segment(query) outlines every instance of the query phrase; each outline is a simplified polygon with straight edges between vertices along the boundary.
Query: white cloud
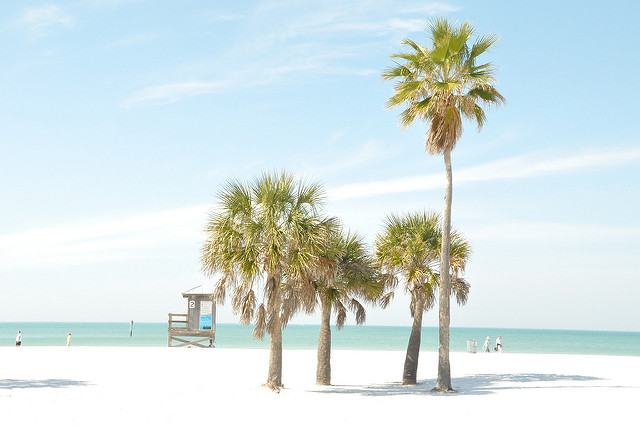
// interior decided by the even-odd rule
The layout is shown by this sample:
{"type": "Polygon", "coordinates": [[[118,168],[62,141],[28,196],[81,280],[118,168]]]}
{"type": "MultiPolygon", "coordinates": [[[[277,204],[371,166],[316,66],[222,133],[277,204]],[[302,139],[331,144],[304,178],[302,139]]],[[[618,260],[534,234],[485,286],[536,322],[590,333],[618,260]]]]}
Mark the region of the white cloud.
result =
{"type": "MultiPolygon", "coordinates": [[[[474,182],[528,178],[588,169],[613,166],[636,162],[640,161],[640,149],[609,151],[593,151],[551,160],[546,159],[542,160],[533,158],[538,155],[523,155],[491,162],[459,170],[454,170],[454,181],[456,185],[474,182]]],[[[445,187],[446,180],[443,173],[386,180],[382,180],[338,186],[328,191],[330,198],[334,200],[358,198],[379,195],[437,189],[445,187]]]]}
{"type": "Polygon", "coordinates": [[[593,224],[575,224],[544,222],[503,222],[496,224],[470,228],[466,232],[468,237],[472,240],[546,242],[547,244],[570,243],[584,243],[585,241],[637,239],[640,237],[640,227],[593,224]]]}
{"type": "MultiPolygon", "coordinates": [[[[319,153],[314,156],[314,163],[306,163],[307,155],[301,155],[298,160],[302,163],[305,163],[304,168],[306,174],[312,176],[327,176],[343,170],[350,170],[363,165],[383,160],[392,157],[394,153],[392,149],[375,140],[368,140],[350,151],[345,151],[343,146],[340,147],[340,154],[336,153],[335,148],[323,149],[323,152],[319,153]]],[[[344,136],[344,132],[333,135],[330,141],[330,145],[344,136]]]]}
{"type": "Polygon", "coordinates": [[[72,26],[75,22],[74,18],[65,12],[57,6],[51,5],[50,6],[46,6],[30,8],[25,11],[22,18],[18,22],[29,27],[33,31],[40,31],[52,26],[61,25],[67,27],[72,26]]]}
{"type": "Polygon", "coordinates": [[[337,142],[343,139],[346,133],[345,131],[337,131],[332,134],[328,142],[329,145],[332,145],[337,142]]]}
{"type": "Polygon", "coordinates": [[[119,105],[126,109],[150,105],[165,105],[177,102],[185,98],[209,94],[231,87],[236,88],[244,88],[267,85],[284,81],[290,82],[292,78],[301,78],[305,75],[325,73],[327,74],[367,76],[377,72],[373,70],[352,69],[341,67],[332,67],[327,65],[335,55],[328,58],[325,54],[292,59],[287,63],[271,67],[252,64],[246,68],[236,70],[232,74],[216,80],[180,82],[153,86],[142,89],[119,105]]]}
{"type": "Polygon", "coordinates": [[[427,175],[386,180],[380,180],[364,183],[349,184],[336,187],[328,190],[329,199],[335,200],[359,198],[387,194],[408,192],[441,188],[445,186],[444,174],[427,175]]]}
{"type": "Polygon", "coordinates": [[[422,19],[392,19],[387,21],[384,29],[398,30],[408,32],[415,32],[424,30],[426,27],[426,21],[422,19]]]}
{"type": "Polygon", "coordinates": [[[164,105],[174,103],[185,97],[195,96],[212,93],[233,84],[231,80],[226,81],[210,81],[188,82],[160,85],[148,87],[140,91],[122,103],[121,106],[127,109],[144,105],[164,105]]]}
{"type": "Polygon", "coordinates": [[[20,267],[33,267],[57,265],[72,265],[140,258],[157,255],[159,249],[187,243],[197,244],[202,241],[202,229],[206,221],[208,208],[204,206],[196,206],[156,213],[133,216],[120,219],[104,219],[82,224],[32,230],[15,234],[0,236],[0,269],[20,267]]]}
{"type": "MultiPolygon", "coordinates": [[[[144,88],[122,102],[120,106],[130,108],[151,105],[167,105],[188,97],[210,94],[232,85],[236,87],[250,87],[287,82],[292,78],[299,79],[310,78],[319,74],[360,76],[365,77],[378,74],[380,70],[358,65],[358,60],[364,52],[369,52],[376,43],[389,43],[389,33],[395,33],[398,37],[407,33],[424,30],[427,18],[410,16],[421,14],[433,14],[457,9],[442,3],[432,3],[400,12],[395,3],[360,1],[343,3],[337,1],[302,7],[298,2],[262,2],[245,18],[261,29],[259,38],[250,35],[248,39],[233,40],[228,52],[220,56],[216,63],[234,63],[233,72],[205,77],[191,82],[189,78],[144,88]],[[348,33],[364,38],[358,43],[329,43],[328,39],[348,33]],[[294,18],[290,13],[291,9],[297,11],[294,18]]],[[[207,19],[220,21],[240,19],[245,16],[218,13],[207,19]]],[[[141,41],[135,38],[117,41],[116,45],[141,41]]]]}
{"type": "Polygon", "coordinates": [[[299,11],[303,18],[298,17],[294,20],[288,21],[286,17],[288,10],[293,8],[300,9],[298,2],[288,3],[284,2],[261,4],[256,10],[255,16],[261,19],[265,16],[277,21],[273,36],[279,40],[309,36],[333,35],[346,32],[379,35],[420,31],[424,30],[430,17],[443,15],[460,10],[460,7],[440,2],[433,2],[429,3],[417,2],[415,7],[399,8],[396,2],[366,1],[338,1],[325,1],[305,10],[299,11]]]}
{"type": "Polygon", "coordinates": [[[106,49],[114,49],[126,47],[137,46],[141,44],[145,44],[153,41],[157,38],[155,34],[147,33],[149,34],[138,34],[120,38],[112,42],[106,44],[106,49]]]}
{"type": "Polygon", "coordinates": [[[351,33],[370,33],[378,35],[383,35],[395,32],[412,32],[421,31],[426,28],[426,20],[422,19],[410,19],[393,18],[378,22],[372,21],[356,21],[334,22],[324,23],[314,28],[304,27],[297,29],[291,31],[292,35],[298,36],[314,34],[351,33]]]}
{"type": "MultiPolygon", "coordinates": [[[[323,23],[323,25],[319,25],[314,29],[304,27],[304,32],[327,33],[361,32],[366,33],[380,33],[384,34],[399,30],[412,32],[422,30],[426,27],[426,21],[422,19],[407,19],[393,18],[378,22],[357,21],[335,22],[323,23]]],[[[297,31],[302,33],[302,30],[297,31]]]]}
{"type": "Polygon", "coordinates": [[[243,19],[245,19],[245,15],[235,14],[225,14],[219,13],[221,14],[215,14],[209,19],[213,22],[228,22],[235,21],[243,19]]]}
{"type": "Polygon", "coordinates": [[[419,7],[403,9],[398,12],[404,14],[415,14],[424,13],[432,16],[441,15],[454,12],[461,10],[461,7],[456,6],[444,3],[436,2],[432,2],[419,7]]]}
{"type": "MultiPolygon", "coordinates": [[[[204,239],[202,230],[212,206],[199,205],[157,213],[139,215],[118,219],[106,219],[75,225],[32,230],[14,234],[0,235],[0,269],[82,264],[151,257],[163,255],[165,249],[186,244],[197,248],[204,239]]],[[[601,167],[613,167],[640,161],[640,148],[623,150],[591,152],[582,153],[560,159],[532,161],[531,155],[509,158],[459,170],[454,175],[456,184],[497,180],[529,178],[601,167]]],[[[470,231],[469,236],[475,239],[497,239],[514,238],[534,241],[538,238],[557,240],[581,240],[597,238],[640,238],[640,228],[625,226],[579,225],[552,223],[513,222],[509,223],[500,223],[499,227],[482,227],[470,231]]],[[[443,174],[428,175],[339,186],[329,190],[330,200],[351,199],[394,193],[443,188],[445,183],[443,174]]],[[[365,144],[362,148],[364,157],[377,157],[381,152],[376,144],[365,144]]]]}

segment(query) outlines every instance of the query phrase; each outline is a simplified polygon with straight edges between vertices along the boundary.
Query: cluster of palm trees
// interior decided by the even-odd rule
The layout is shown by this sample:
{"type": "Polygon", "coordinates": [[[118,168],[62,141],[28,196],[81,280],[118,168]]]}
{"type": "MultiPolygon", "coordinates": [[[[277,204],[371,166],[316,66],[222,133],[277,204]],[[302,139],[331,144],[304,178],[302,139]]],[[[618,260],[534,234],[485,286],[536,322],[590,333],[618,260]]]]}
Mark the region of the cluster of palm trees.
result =
{"type": "MultiPolygon", "coordinates": [[[[410,310],[414,320],[403,376],[403,384],[415,384],[423,312],[433,306],[440,279],[438,270],[442,235],[440,217],[434,213],[412,213],[401,216],[389,215],[376,241],[374,252],[369,252],[361,235],[344,230],[338,218],[325,215],[322,185],[300,180],[285,172],[264,174],[250,183],[231,181],[221,191],[216,209],[212,212],[206,230],[208,237],[202,250],[202,264],[206,273],[218,278],[214,293],[217,302],[223,303],[229,295],[233,309],[243,324],[254,324],[254,336],[261,339],[266,334],[270,334],[270,356],[267,386],[275,390],[282,388],[282,329],[297,312],[312,313],[319,307],[321,316],[316,381],[319,385],[331,385],[331,317],[334,312],[338,330],[344,325],[348,311],[352,311],[358,324],[364,323],[366,316],[364,304],[387,306],[400,282],[411,296],[410,310]]],[[[456,297],[461,302],[466,301],[469,286],[461,277],[470,253],[469,243],[456,232],[452,232],[451,267],[456,297]]]]}
{"type": "Polygon", "coordinates": [[[286,172],[264,174],[252,182],[230,181],[223,188],[206,228],[207,238],[203,247],[201,260],[205,273],[217,279],[214,296],[220,304],[229,296],[234,311],[245,325],[253,322],[255,338],[270,334],[270,354],[267,386],[275,390],[282,388],[282,330],[297,312],[311,313],[320,307],[321,317],[316,383],[330,385],[331,317],[335,312],[338,329],[344,325],[348,309],[354,313],[357,323],[363,323],[366,316],[363,304],[388,305],[399,282],[410,296],[410,310],[413,321],[403,372],[403,384],[415,384],[423,313],[434,305],[438,293],[440,339],[438,373],[435,391],[452,391],[449,362],[449,334],[450,298],[454,295],[459,303],[467,302],[469,286],[462,276],[470,253],[469,243],[451,227],[451,200],[452,192],[451,151],[462,133],[462,117],[474,120],[480,129],[486,118],[481,106],[505,101],[493,86],[493,66],[489,63],[477,64],[476,59],[498,40],[494,35],[480,37],[470,47],[468,42],[475,30],[468,22],[456,27],[443,18],[430,22],[431,46],[423,46],[407,39],[403,42],[411,52],[392,55],[400,60],[382,73],[384,79],[395,80],[394,94],[388,101],[388,107],[407,106],[401,114],[401,123],[405,128],[417,119],[429,123],[426,147],[429,154],[444,154],[447,183],[443,218],[434,213],[421,212],[388,216],[376,240],[373,254],[369,253],[361,237],[342,228],[340,221],[325,214],[322,185],[297,179],[286,172]]]}

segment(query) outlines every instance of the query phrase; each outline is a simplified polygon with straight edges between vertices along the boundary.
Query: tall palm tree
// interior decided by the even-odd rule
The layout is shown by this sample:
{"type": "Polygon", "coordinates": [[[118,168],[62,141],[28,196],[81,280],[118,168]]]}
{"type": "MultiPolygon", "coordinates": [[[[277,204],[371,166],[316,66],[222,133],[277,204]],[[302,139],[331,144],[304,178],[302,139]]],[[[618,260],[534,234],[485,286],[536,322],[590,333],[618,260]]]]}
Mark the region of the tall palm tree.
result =
{"type": "Polygon", "coordinates": [[[321,307],[321,324],[318,343],[316,385],[331,385],[331,330],[330,323],[332,312],[336,312],[336,325],[339,331],[344,325],[348,310],[354,311],[356,324],[363,324],[366,318],[366,312],[359,298],[372,302],[382,291],[382,285],[373,266],[362,237],[354,233],[344,233],[341,231],[333,233],[330,242],[321,256],[323,263],[320,273],[313,283],[316,297],[321,307]]]}
{"type": "Polygon", "coordinates": [[[418,119],[429,123],[426,139],[426,151],[430,154],[443,154],[447,179],[440,264],[441,286],[439,298],[439,351],[438,378],[434,391],[452,391],[449,356],[449,336],[450,314],[449,294],[451,285],[448,264],[450,241],[452,188],[451,153],[461,135],[463,127],[461,119],[466,118],[476,123],[479,131],[487,119],[482,106],[504,103],[505,99],[495,88],[494,66],[490,63],[477,63],[478,57],[489,49],[499,38],[494,34],[479,37],[469,46],[469,42],[475,30],[467,21],[458,27],[441,18],[429,23],[431,46],[423,46],[409,39],[402,41],[410,52],[395,54],[390,58],[400,60],[383,72],[382,77],[387,80],[395,80],[394,95],[386,101],[389,108],[405,105],[406,109],[400,114],[401,125],[405,128],[418,119]]]}
{"type": "MultiPolygon", "coordinates": [[[[417,370],[421,339],[423,313],[434,305],[436,291],[441,284],[440,275],[437,271],[440,261],[442,233],[439,214],[422,212],[407,214],[400,216],[390,214],[384,223],[382,232],[377,236],[375,247],[375,260],[385,274],[400,275],[404,284],[404,290],[411,295],[410,310],[413,322],[405,359],[402,382],[404,386],[417,384],[417,370]]],[[[453,291],[459,304],[466,303],[470,286],[462,277],[470,251],[469,243],[457,232],[453,230],[451,237],[450,271],[452,275],[453,291]]]]}
{"type": "Polygon", "coordinates": [[[270,353],[267,386],[277,391],[282,387],[282,329],[299,309],[312,310],[314,306],[307,303],[299,292],[308,286],[309,277],[318,265],[318,253],[323,250],[329,234],[337,224],[336,219],[325,217],[321,212],[323,204],[323,191],[320,184],[297,181],[289,174],[283,172],[278,174],[264,174],[249,184],[236,181],[229,181],[218,196],[218,205],[212,212],[205,229],[207,238],[202,249],[201,259],[203,271],[210,276],[219,276],[213,295],[220,303],[230,294],[233,309],[243,324],[255,323],[254,337],[262,339],[266,331],[270,336],[270,353]]]}

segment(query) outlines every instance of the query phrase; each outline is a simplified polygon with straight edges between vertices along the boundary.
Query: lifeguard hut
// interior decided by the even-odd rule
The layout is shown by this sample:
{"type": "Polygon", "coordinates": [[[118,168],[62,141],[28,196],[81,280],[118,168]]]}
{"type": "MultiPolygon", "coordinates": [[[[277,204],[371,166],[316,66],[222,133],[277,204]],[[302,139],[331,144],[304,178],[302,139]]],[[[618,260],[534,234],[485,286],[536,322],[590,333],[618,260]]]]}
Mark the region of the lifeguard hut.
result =
{"type": "Polygon", "coordinates": [[[193,346],[205,348],[213,348],[215,344],[216,316],[216,307],[213,301],[213,293],[205,290],[203,286],[199,286],[182,293],[182,296],[187,299],[187,314],[177,314],[169,313],[168,336],[168,347],[174,347],[193,346]]]}

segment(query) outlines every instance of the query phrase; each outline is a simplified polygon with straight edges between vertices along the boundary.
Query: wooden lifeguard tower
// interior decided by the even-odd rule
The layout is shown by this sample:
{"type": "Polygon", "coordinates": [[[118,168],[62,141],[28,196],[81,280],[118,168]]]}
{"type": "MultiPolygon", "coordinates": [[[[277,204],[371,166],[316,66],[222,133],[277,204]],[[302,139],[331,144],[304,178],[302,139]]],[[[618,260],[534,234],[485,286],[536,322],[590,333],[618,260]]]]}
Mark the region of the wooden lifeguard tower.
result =
{"type": "Polygon", "coordinates": [[[199,286],[182,293],[182,297],[187,298],[188,314],[175,314],[169,313],[168,332],[168,347],[174,347],[193,346],[205,348],[211,348],[215,347],[216,314],[216,307],[213,301],[213,294],[204,290],[203,286],[199,286]]]}

